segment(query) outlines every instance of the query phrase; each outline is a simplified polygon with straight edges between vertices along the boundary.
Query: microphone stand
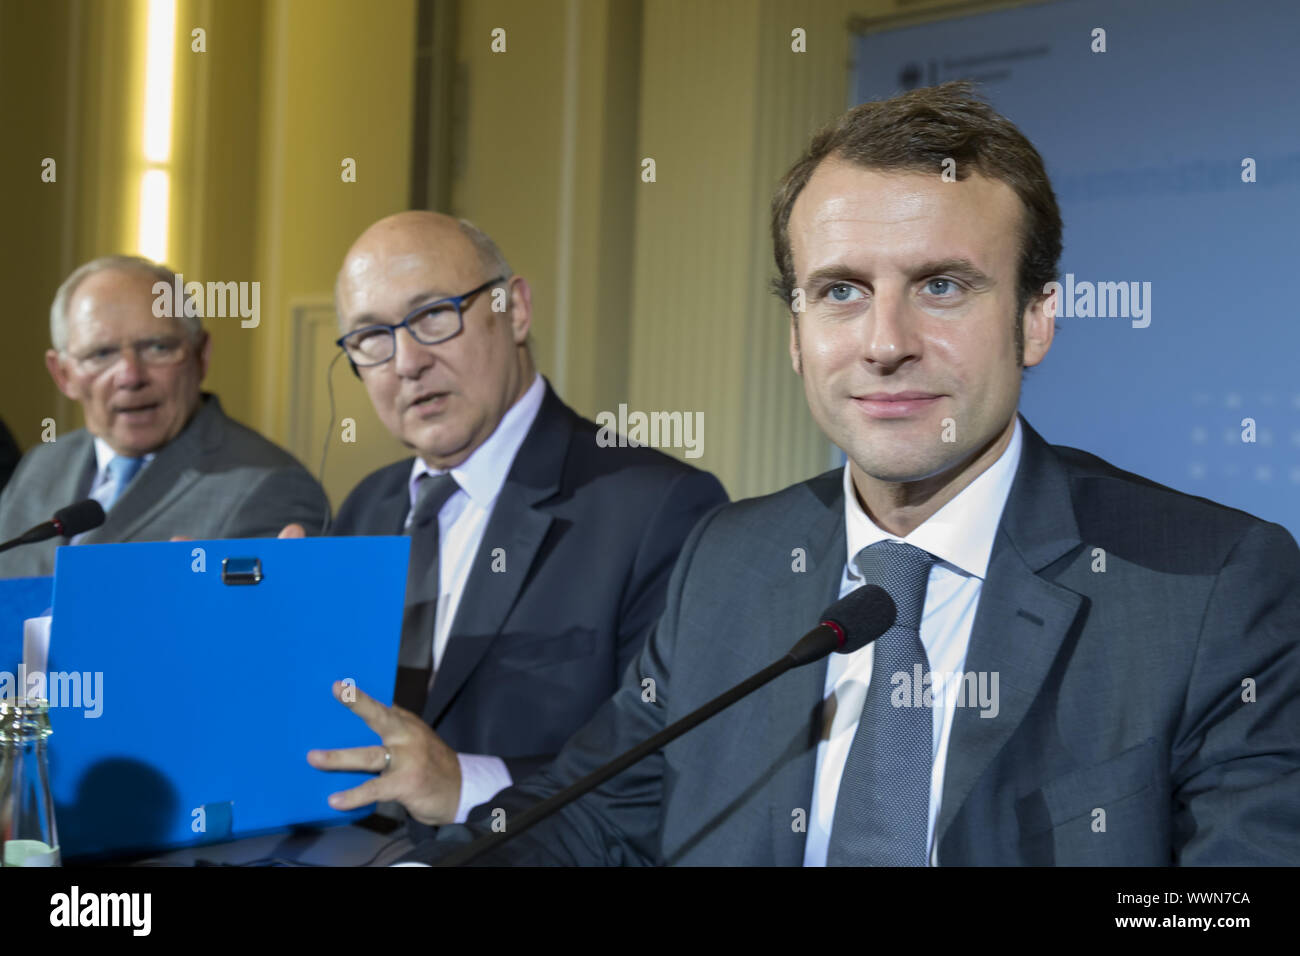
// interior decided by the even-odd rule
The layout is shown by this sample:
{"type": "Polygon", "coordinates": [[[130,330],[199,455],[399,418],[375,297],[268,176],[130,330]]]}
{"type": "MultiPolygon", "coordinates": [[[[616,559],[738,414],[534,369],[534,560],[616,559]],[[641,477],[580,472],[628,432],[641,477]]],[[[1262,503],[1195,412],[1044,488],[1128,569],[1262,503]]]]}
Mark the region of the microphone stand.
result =
{"type": "Polygon", "coordinates": [[[507,830],[488,834],[459,849],[433,865],[449,867],[463,865],[500,846],[592,789],[649,755],[748,694],[801,663],[792,652],[667,727],[615,759],[511,819],[507,830]]]}
{"type": "Polygon", "coordinates": [[[802,637],[786,655],[613,760],[511,819],[507,830],[487,834],[453,852],[437,862],[435,866],[459,866],[495,849],[576,799],[792,668],[820,660],[832,652],[852,653],[878,637],[894,624],[896,612],[894,602],[885,590],[875,585],[865,585],[841,599],[827,609],[820,624],[802,637]],[[854,622],[846,627],[844,621],[854,622]]]}

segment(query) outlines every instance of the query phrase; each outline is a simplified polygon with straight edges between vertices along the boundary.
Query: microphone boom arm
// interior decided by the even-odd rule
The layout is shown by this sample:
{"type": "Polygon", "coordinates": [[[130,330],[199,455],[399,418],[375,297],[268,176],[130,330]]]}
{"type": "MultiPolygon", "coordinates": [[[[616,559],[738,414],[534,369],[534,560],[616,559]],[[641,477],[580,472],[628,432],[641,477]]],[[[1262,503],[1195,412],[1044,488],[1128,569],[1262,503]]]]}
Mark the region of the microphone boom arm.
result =
{"type": "Polygon", "coordinates": [[[631,766],[750,693],[801,663],[791,653],[773,663],[667,727],[615,759],[533,806],[510,821],[506,830],[488,834],[463,847],[433,865],[449,867],[463,865],[494,849],[528,829],[578,797],[631,766]]]}

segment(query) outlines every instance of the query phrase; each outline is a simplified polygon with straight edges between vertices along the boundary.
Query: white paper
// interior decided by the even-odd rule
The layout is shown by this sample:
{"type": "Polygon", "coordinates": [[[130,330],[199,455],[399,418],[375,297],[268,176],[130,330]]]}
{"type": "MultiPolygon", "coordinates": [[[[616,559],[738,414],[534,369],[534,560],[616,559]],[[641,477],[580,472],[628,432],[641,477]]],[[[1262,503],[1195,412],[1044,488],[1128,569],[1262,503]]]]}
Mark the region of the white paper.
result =
{"type": "Polygon", "coordinates": [[[23,661],[26,673],[45,672],[48,659],[52,614],[24,620],[23,661]]]}

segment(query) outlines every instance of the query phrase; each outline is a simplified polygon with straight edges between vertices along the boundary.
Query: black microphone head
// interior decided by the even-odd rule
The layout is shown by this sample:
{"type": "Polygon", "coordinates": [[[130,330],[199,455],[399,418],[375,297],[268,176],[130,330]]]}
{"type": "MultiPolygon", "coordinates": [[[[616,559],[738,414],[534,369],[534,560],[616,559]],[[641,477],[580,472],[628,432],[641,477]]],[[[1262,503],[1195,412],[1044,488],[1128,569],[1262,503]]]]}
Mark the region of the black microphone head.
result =
{"type": "Polygon", "coordinates": [[[85,499],[56,511],[52,519],[62,535],[69,538],[98,527],[105,522],[105,513],[100,503],[93,499],[85,499]]]}
{"type": "Polygon", "coordinates": [[[885,633],[894,624],[897,614],[895,602],[885,590],[877,585],[867,584],[852,591],[826,609],[821,618],[822,622],[837,629],[844,636],[834,652],[844,654],[853,653],[885,633]]]}

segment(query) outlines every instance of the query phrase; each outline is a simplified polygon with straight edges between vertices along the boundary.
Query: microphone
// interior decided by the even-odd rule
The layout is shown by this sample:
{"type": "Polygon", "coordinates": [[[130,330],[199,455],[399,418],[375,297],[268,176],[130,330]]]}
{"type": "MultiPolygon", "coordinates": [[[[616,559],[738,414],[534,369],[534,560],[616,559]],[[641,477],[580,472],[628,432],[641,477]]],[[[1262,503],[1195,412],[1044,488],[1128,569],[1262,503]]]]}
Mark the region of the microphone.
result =
{"type": "Polygon", "coordinates": [[[875,585],[864,585],[835,602],[822,614],[820,623],[800,639],[785,656],[662,730],[639,745],[511,819],[508,830],[489,833],[460,848],[433,865],[443,867],[463,865],[496,848],[642,759],[790,669],[820,660],[832,653],[852,653],[879,637],[893,626],[897,612],[895,603],[885,590],[875,585]]]}
{"type": "Polygon", "coordinates": [[[875,585],[866,585],[853,591],[823,611],[821,623],[796,643],[786,655],[793,660],[792,666],[800,666],[817,661],[831,653],[849,654],[857,651],[886,632],[895,622],[897,611],[894,601],[884,589],[875,585]]]}
{"type": "Polygon", "coordinates": [[[30,529],[19,536],[0,545],[0,552],[25,544],[37,542],[61,535],[68,538],[93,529],[103,524],[105,520],[105,513],[100,503],[93,499],[85,499],[56,511],[50,521],[44,522],[30,529]]]}

